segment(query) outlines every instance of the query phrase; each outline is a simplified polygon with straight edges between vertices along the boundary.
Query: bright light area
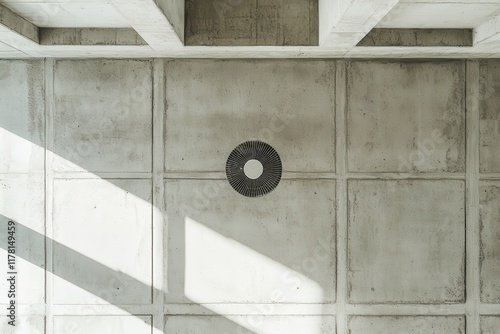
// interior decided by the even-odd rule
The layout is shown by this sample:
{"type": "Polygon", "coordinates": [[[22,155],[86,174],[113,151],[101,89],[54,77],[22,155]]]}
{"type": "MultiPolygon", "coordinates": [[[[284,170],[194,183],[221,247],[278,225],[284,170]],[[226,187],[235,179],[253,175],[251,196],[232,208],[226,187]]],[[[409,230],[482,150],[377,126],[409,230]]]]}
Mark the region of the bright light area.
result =
{"type": "Polygon", "coordinates": [[[3,172],[17,172],[35,169],[43,170],[44,149],[28,140],[12,133],[0,127],[0,170],[3,172]],[[38,161],[43,162],[36,165],[34,165],[34,161],[38,161]]]}
{"type": "Polygon", "coordinates": [[[93,281],[106,283],[101,287],[91,287],[96,290],[102,290],[105,301],[82,288],[77,288],[65,279],[56,277],[54,281],[54,298],[59,303],[88,303],[90,299],[95,303],[106,303],[147,302],[151,299],[145,292],[145,287],[151,285],[151,204],[136,195],[151,191],[147,180],[114,180],[114,184],[107,180],[97,179],[86,180],[73,179],[69,180],[56,180],[54,184],[54,240],[73,249],[76,253],[57,252],[54,256],[56,275],[58,266],[70,266],[74,263],[81,276],[89,275],[86,280],[91,285],[93,281]],[[96,266],[87,262],[78,255],[79,253],[110,269],[93,268],[93,274],[84,272],[85,266],[96,266]]]}
{"type": "Polygon", "coordinates": [[[54,333],[94,334],[109,333],[132,334],[151,334],[151,316],[111,316],[54,316],[54,333]]]}
{"type": "MultiPolygon", "coordinates": [[[[189,299],[206,307],[219,314],[226,314],[231,313],[232,305],[222,303],[280,303],[294,301],[305,301],[309,303],[321,303],[323,298],[323,291],[319,284],[307,277],[267,257],[232,239],[227,238],[186,216],[185,221],[185,241],[186,245],[185,264],[185,294],[189,299]]],[[[233,321],[257,334],[286,333],[308,333],[312,334],[321,333],[321,321],[319,317],[299,317],[285,321],[277,321],[277,317],[269,317],[275,310],[275,305],[271,304],[263,308],[256,306],[252,317],[233,317],[233,321]]]]}
{"type": "Polygon", "coordinates": [[[263,166],[261,162],[257,160],[253,159],[247,162],[244,166],[244,172],[247,177],[251,179],[257,179],[262,175],[263,171],[263,166]]]}
{"type": "MultiPolygon", "coordinates": [[[[7,268],[8,251],[7,253],[8,241],[7,224],[9,220],[22,223],[42,237],[44,231],[44,203],[42,199],[44,195],[44,175],[17,175],[19,176],[0,177],[0,226],[1,230],[0,235],[0,258],[5,259],[5,268],[7,268]]],[[[23,288],[22,292],[16,296],[18,303],[29,304],[38,304],[44,302],[44,282],[45,270],[41,267],[45,264],[44,251],[44,238],[31,238],[22,230],[18,228],[15,237],[20,237],[17,251],[16,266],[17,271],[23,275],[18,275],[18,286],[23,288]],[[19,254],[29,254],[30,260],[23,259],[19,254]]],[[[8,293],[10,285],[6,277],[0,281],[0,291],[6,291],[0,295],[0,303],[5,304],[9,303],[8,293]]],[[[3,333],[0,326],[0,333],[3,333]]]]}

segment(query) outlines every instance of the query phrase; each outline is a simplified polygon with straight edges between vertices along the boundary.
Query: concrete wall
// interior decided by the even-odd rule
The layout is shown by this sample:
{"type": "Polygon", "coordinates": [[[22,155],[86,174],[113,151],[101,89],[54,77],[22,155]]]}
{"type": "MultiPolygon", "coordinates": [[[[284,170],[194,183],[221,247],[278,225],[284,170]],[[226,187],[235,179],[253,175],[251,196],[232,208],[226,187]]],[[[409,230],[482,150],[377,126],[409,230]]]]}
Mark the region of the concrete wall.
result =
{"type": "MultiPolygon", "coordinates": [[[[196,334],[245,333],[376,334],[381,333],[500,334],[500,111],[500,61],[441,60],[437,61],[289,60],[108,60],[0,60],[0,256],[3,275],[7,276],[8,221],[16,221],[17,327],[8,326],[6,316],[0,324],[1,333],[151,333],[196,334]],[[280,186],[266,197],[250,199],[237,194],[225,179],[225,161],[232,149],[250,138],[269,142],[281,155],[284,171],[280,186]]],[[[0,279],[0,304],[7,309],[9,284],[0,279]]]]}

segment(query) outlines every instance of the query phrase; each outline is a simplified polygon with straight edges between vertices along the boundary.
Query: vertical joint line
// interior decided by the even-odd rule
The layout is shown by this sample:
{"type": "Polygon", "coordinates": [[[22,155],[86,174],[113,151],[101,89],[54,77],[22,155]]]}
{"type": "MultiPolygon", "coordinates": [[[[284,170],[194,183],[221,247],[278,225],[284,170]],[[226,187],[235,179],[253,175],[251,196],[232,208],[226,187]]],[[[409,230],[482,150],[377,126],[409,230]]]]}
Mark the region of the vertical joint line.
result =
{"type": "Polygon", "coordinates": [[[164,333],[165,316],[164,307],[164,285],[165,279],[164,274],[165,270],[164,257],[164,237],[166,229],[163,216],[164,212],[164,140],[163,136],[164,128],[164,113],[165,105],[164,101],[165,91],[165,83],[164,60],[160,59],[153,59],[152,78],[153,99],[152,110],[152,162],[153,160],[152,173],[153,201],[152,206],[152,248],[153,288],[153,304],[154,308],[153,321],[153,332],[158,331],[164,333]]]}
{"type": "Polygon", "coordinates": [[[53,238],[53,151],[54,142],[53,125],[54,101],[54,74],[55,60],[48,58],[44,60],[44,83],[45,113],[44,117],[45,129],[45,204],[45,298],[45,324],[47,333],[53,333],[53,246],[52,242],[53,238]]]}
{"type": "Polygon", "coordinates": [[[346,305],[348,300],[347,281],[347,227],[348,223],[347,218],[347,191],[346,168],[347,153],[346,148],[346,109],[347,65],[345,60],[336,61],[335,72],[335,112],[336,142],[336,172],[338,176],[336,184],[336,202],[337,234],[336,238],[337,246],[337,287],[336,292],[337,312],[336,321],[338,334],[348,334],[347,322],[346,305]]]}
{"type": "Polygon", "coordinates": [[[480,75],[480,67],[478,61],[466,61],[465,65],[466,73],[466,170],[466,321],[467,327],[466,332],[469,334],[480,334],[480,317],[479,315],[480,291],[479,258],[480,258],[479,199],[479,104],[481,98],[480,93],[479,81],[480,75]]]}

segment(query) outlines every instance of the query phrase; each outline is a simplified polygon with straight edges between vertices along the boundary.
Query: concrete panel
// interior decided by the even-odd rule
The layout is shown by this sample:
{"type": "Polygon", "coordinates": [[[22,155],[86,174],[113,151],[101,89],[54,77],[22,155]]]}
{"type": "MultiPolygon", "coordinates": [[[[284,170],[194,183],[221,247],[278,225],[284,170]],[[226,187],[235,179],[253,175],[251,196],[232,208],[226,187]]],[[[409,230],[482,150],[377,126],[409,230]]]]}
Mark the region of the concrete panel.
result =
{"type": "Polygon", "coordinates": [[[269,334],[282,333],[291,334],[295,333],[324,334],[328,334],[335,333],[335,318],[332,316],[265,316],[257,314],[246,316],[167,316],[165,329],[168,334],[225,334],[229,333],[248,334],[258,333],[261,334],[269,334]]]}
{"type": "Polygon", "coordinates": [[[93,172],[150,172],[152,160],[152,71],[151,62],[131,60],[89,60],[83,61],[65,60],[56,62],[54,89],[55,98],[54,135],[55,156],[54,169],[61,171],[76,171],[85,170],[93,172]]]}
{"type": "Polygon", "coordinates": [[[465,318],[457,316],[439,316],[435,317],[427,316],[421,316],[413,317],[409,316],[393,317],[374,317],[356,316],[349,319],[349,333],[354,334],[400,334],[404,333],[421,334],[461,334],[465,333],[465,318]]]}
{"type": "Polygon", "coordinates": [[[237,6],[232,5],[225,1],[186,0],[186,45],[228,45],[232,46],[239,45],[256,45],[257,35],[257,0],[239,1],[232,1],[237,6]]]}
{"type": "Polygon", "coordinates": [[[485,182],[481,184],[480,193],[480,209],[481,243],[481,301],[487,303],[500,303],[500,223],[500,182],[485,182]]]}
{"type": "Polygon", "coordinates": [[[0,172],[18,172],[44,171],[44,116],[43,61],[26,61],[0,60],[0,172]]]}
{"type": "Polygon", "coordinates": [[[368,180],[364,181],[348,181],[349,205],[348,250],[349,300],[354,303],[458,303],[464,301],[465,229],[464,191],[465,185],[463,181],[435,181],[419,180],[387,181],[368,180]]]}
{"type": "Polygon", "coordinates": [[[334,61],[230,61],[192,60],[194,61],[168,61],[166,68],[167,82],[166,147],[165,151],[167,171],[225,171],[226,158],[235,147],[246,140],[257,139],[267,142],[275,148],[282,158],[284,171],[330,172],[334,170],[334,82],[335,78],[334,61]]]}
{"type": "Polygon", "coordinates": [[[152,207],[150,203],[152,189],[151,180],[55,180],[54,185],[54,273],[56,277],[54,281],[54,303],[61,304],[147,304],[151,302],[152,242],[151,236],[152,220],[152,207]]]}
{"type": "Polygon", "coordinates": [[[500,334],[500,317],[498,316],[484,316],[486,317],[481,317],[481,334],[500,334]]]}
{"type": "Polygon", "coordinates": [[[45,334],[45,321],[43,316],[24,316],[22,315],[17,317],[14,327],[9,325],[6,320],[1,322],[0,329],[1,333],[6,334],[45,334]]]}
{"type": "Polygon", "coordinates": [[[54,317],[54,333],[94,334],[110,333],[131,334],[152,334],[151,324],[152,321],[151,316],[136,316],[132,315],[130,316],[58,316],[54,317]]]}
{"type": "MultiPolygon", "coordinates": [[[[44,176],[11,175],[0,177],[0,257],[5,261],[1,266],[7,269],[7,262],[8,236],[15,237],[15,251],[16,261],[15,265],[16,279],[16,304],[32,305],[44,303],[45,297],[45,249],[44,239],[37,237],[44,234],[45,226],[44,176]],[[16,222],[14,233],[8,234],[8,221],[16,222]]],[[[0,294],[0,304],[7,304],[10,300],[7,295],[10,285],[3,277],[0,281],[0,291],[5,292],[0,294]]],[[[7,270],[2,273],[7,275],[7,270]]]]}
{"type": "Polygon", "coordinates": [[[498,107],[500,104],[500,61],[496,60],[490,60],[481,62],[480,73],[480,89],[481,93],[480,102],[480,172],[500,172],[500,156],[498,153],[500,149],[500,111],[498,107]]]}
{"type": "Polygon", "coordinates": [[[236,46],[247,45],[318,45],[318,15],[317,0],[252,0],[248,1],[238,0],[234,1],[204,0],[187,0],[186,33],[186,45],[236,46]]]}
{"type": "MultiPolygon", "coordinates": [[[[207,180],[187,180],[183,181],[166,181],[166,200],[169,229],[167,258],[168,256],[168,288],[167,303],[222,303],[206,307],[220,314],[226,313],[232,308],[223,303],[310,303],[333,302],[335,298],[335,212],[334,208],[335,186],[331,181],[306,180],[284,181],[271,193],[265,197],[250,199],[235,192],[226,180],[213,181],[207,180]]],[[[319,304],[318,313],[323,308],[319,304]]]]}
{"type": "Polygon", "coordinates": [[[318,41],[319,37],[318,32],[318,0],[310,0],[306,1],[302,0],[287,0],[282,2],[282,17],[283,33],[281,42],[286,46],[297,45],[318,45],[318,41]]]}
{"type": "Polygon", "coordinates": [[[464,61],[433,62],[389,62],[355,61],[349,65],[348,82],[348,163],[350,172],[463,172],[465,168],[465,69],[464,61]]]}

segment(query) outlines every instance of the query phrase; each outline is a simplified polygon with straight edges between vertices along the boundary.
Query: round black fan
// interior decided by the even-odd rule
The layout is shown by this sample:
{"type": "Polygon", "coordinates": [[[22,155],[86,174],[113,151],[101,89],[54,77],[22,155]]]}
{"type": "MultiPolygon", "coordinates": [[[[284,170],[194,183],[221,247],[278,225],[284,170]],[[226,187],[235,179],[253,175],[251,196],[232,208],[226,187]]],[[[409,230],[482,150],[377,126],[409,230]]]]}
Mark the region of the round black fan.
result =
{"type": "Polygon", "coordinates": [[[232,151],[227,160],[226,167],[226,173],[228,181],[235,190],[241,194],[248,197],[258,197],[266,195],[275,189],[278,185],[281,179],[282,173],[282,165],[281,160],[277,152],[269,144],[259,141],[248,141],[241,144],[232,151]]]}

